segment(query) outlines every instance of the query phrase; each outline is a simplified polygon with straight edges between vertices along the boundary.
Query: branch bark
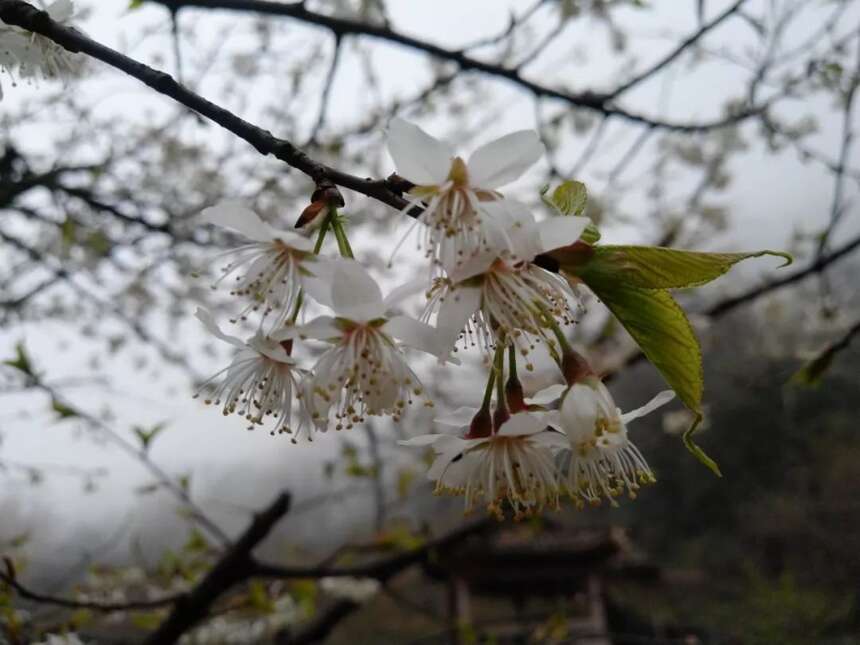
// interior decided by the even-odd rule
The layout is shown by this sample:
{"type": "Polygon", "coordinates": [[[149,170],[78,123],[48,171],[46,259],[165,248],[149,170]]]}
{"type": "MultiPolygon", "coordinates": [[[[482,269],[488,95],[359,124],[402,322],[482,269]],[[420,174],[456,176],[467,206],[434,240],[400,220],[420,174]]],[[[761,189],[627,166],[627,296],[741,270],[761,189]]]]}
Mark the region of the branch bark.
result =
{"type": "Polygon", "coordinates": [[[145,641],[145,645],[166,645],[176,642],[182,635],[207,615],[209,609],[219,596],[234,585],[250,577],[254,569],[253,550],[270,532],[276,523],[287,514],[290,504],[290,495],[282,492],[268,508],[256,516],[244,533],[191,592],[177,600],[171,612],[165,620],[145,641]]]}

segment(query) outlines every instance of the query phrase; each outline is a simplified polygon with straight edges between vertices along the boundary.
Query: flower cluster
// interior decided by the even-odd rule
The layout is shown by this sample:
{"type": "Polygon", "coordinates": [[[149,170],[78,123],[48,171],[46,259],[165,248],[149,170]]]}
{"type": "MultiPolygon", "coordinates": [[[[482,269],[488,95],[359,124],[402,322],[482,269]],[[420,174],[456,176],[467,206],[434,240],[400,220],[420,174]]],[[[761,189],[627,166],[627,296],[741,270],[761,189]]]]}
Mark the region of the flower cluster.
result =
{"type": "Polygon", "coordinates": [[[347,429],[371,415],[387,415],[398,421],[406,406],[423,394],[423,386],[404,358],[404,345],[441,357],[444,353],[435,330],[423,322],[389,312],[408,289],[396,290],[385,300],[377,283],[359,263],[349,258],[328,258],[317,254],[328,227],[341,227],[332,208],[323,217],[331,219],[319,229],[317,245],[299,233],[274,229],[238,202],[225,202],[203,211],[202,221],[231,229],[248,240],[228,253],[232,258],[212,288],[229,279],[231,294],[242,302],[240,314],[231,320],[236,323],[258,315],[257,333],[245,341],[222,332],[209,312],[199,309],[196,315],[210,333],[239,349],[230,365],[203,384],[198,396],[205,391],[205,402],[222,407],[224,415],[239,414],[249,422],[249,429],[273,420],[272,432],[311,437],[313,430],[324,431],[332,424],[337,430],[347,429]],[[295,343],[311,339],[322,341],[327,347],[311,370],[301,367],[293,352],[295,343]],[[309,299],[333,311],[333,316],[323,315],[301,325],[298,321],[303,305],[309,299]]]}
{"type": "Polygon", "coordinates": [[[228,281],[230,293],[243,303],[233,323],[257,317],[256,332],[246,341],[222,333],[209,313],[199,309],[197,316],[211,333],[239,349],[231,364],[206,383],[207,401],[246,418],[250,428],[272,420],[272,432],[311,436],[317,431],[349,429],[372,415],[386,415],[397,421],[417,397],[431,405],[417,376],[405,358],[404,347],[411,347],[445,361],[460,343],[477,345],[490,366],[482,407],[465,408],[436,420],[456,433],[422,435],[401,443],[434,448],[436,456],[429,473],[439,493],[463,495],[467,512],[480,505],[499,517],[509,510],[518,518],[559,506],[564,497],[581,506],[635,492],[655,479],[644,458],[629,438],[626,423],[668,402],[675,394],[664,391],[644,407],[623,415],[585,360],[571,349],[563,328],[574,321],[579,304],[569,279],[543,268],[545,254],[574,247],[590,223],[586,218],[567,215],[538,221],[524,203],[506,197],[497,189],[519,177],[540,157],[543,149],[535,132],[515,132],[476,150],[467,161],[414,125],[395,118],[390,127],[389,148],[400,176],[410,184],[407,212],[419,208],[420,244],[431,264],[427,281],[396,288],[387,298],[367,271],[355,260],[335,205],[343,205],[341,197],[318,189],[293,232],[276,230],[239,203],[226,202],[205,210],[203,220],[239,232],[247,241],[228,252],[231,258],[213,288],[228,281]],[[554,393],[554,404],[528,403],[516,373],[518,359],[531,369],[530,352],[541,342],[561,369],[567,383],[554,393]],[[424,289],[428,300],[419,320],[393,313],[401,297],[424,289]],[[293,350],[306,341],[322,342],[324,349],[313,365],[302,367],[293,350]],[[319,254],[329,229],[336,236],[341,257],[332,258],[319,254]],[[298,322],[309,299],[332,313],[298,322]]]}
{"type": "MultiPolygon", "coordinates": [[[[632,499],[642,485],[654,482],[654,476],[644,458],[628,437],[627,424],[674,399],[672,390],[661,392],[645,405],[626,414],[618,409],[608,390],[598,378],[589,374],[580,381],[564,386],[552,386],[536,394],[535,400],[555,400],[555,405],[526,404],[512,368],[507,384],[499,389],[495,412],[490,414],[489,395],[481,409],[461,408],[452,414],[438,418],[436,423],[466,431],[462,436],[444,433],[419,436],[400,443],[411,446],[432,446],[436,455],[427,477],[435,482],[437,494],[464,495],[467,513],[481,503],[492,513],[501,518],[508,507],[516,518],[522,518],[549,508],[559,508],[562,497],[570,497],[577,507],[599,504],[604,498],[615,504],[615,498],[626,492],[632,499]]],[[[491,375],[491,381],[502,378],[500,369],[498,375],[491,375]]]]}
{"type": "Polygon", "coordinates": [[[504,197],[497,189],[517,179],[543,155],[543,146],[535,131],[514,132],[479,148],[465,161],[443,142],[438,141],[416,126],[395,118],[390,125],[389,150],[399,175],[413,184],[405,213],[420,205],[423,209],[418,220],[425,228],[420,242],[435,271],[423,319],[429,320],[434,316],[442,338],[453,348],[461,336],[467,344],[477,344],[489,355],[495,347],[514,343],[525,356],[534,348],[535,342],[545,342],[554,353],[560,350],[556,342],[557,325],[573,322],[576,305],[575,293],[564,279],[534,264],[538,255],[576,243],[589,223],[585,217],[555,217],[538,223],[526,204],[504,197]]]}
{"type": "MultiPolygon", "coordinates": [[[[34,82],[41,78],[47,79],[64,78],[73,71],[73,55],[61,46],[46,37],[12,26],[0,22],[0,70],[8,73],[15,85],[18,79],[34,82]]],[[[62,24],[68,25],[74,16],[75,10],[71,0],[56,0],[44,8],[51,19],[62,24]]],[[[0,101],[3,97],[2,84],[0,86],[0,101]]]]}

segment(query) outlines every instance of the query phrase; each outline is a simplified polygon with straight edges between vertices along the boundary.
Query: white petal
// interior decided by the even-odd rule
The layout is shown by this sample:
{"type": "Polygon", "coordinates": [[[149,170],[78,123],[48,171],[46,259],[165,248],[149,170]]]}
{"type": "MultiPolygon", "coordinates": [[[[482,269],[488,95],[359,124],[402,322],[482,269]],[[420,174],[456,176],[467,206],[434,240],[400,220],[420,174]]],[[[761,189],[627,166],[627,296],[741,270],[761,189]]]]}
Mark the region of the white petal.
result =
{"type": "Polygon", "coordinates": [[[397,306],[405,299],[415,294],[426,290],[428,285],[426,279],[415,279],[398,286],[389,293],[384,299],[384,306],[387,311],[397,306]]]}
{"type": "Polygon", "coordinates": [[[559,399],[568,386],[565,384],[554,384],[537,392],[531,397],[526,397],[526,400],[530,403],[541,405],[546,405],[559,399]]]}
{"type": "Polygon", "coordinates": [[[427,473],[427,478],[432,481],[438,481],[444,474],[448,482],[451,475],[456,479],[460,478],[456,471],[458,464],[462,467],[463,462],[466,461],[466,455],[463,455],[463,448],[455,446],[448,446],[446,450],[441,452],[436,458],[427,473]],[[461,456],[460,460],[455,463],[451,463],[459,456],[461,456]],[[455,470],[451,470],[452,466],[455,470]]]}
{"type": "Polygon", "coordinates": [[[240,201],[224,201],[202,211],[201,217],[202,221],[231,229],[254,241],[265,242],[272,241],[277,234],[275,230],[260,219],[255,212],[245,207],[240,201]]]}
{"type": "Polygon", "coordinates": [[[675,392],[671,390],[667,390],[659,393],[647,403],[639,408],[630,411],[621,415],[621,419],[625,424],[631,421],[646,415],[660,407],[668,403],[675,398],[675,392]]]}
{"type": "Polygon", "coordinates": [[[329,340],[340,338],[343,334],[343,330],[338,326],[337,322],[334,318],[327,316],[320,316],[303,325],[287,327],[270,335],[272,338],[282,340],[288,338],[306,337],[321,340],[329,340]]]}
{"type": "Polygon", "coordinates": [[[441,342],[447,348],[453,348],[469,319],[479,307],[481,298],[481,289],[477,287],[459,287],[452,290],[445,298],[437,315],[436,326],[441,342]]]}
{"type": "Polygon", "coordinates": [[[542,252],[548,251],[570,245],[577,241],[590,221],[588,218],[571,216],[556,216],[537,224],[542,252]]]}
{"type": "Polygon", "coordinates": [[[399,118],[393,118],[389,125],[388,148],[398,174],[408,180],[418,185],[439,185],[445,181],[450,170],[453,152],[447,144],[434,138],[418,127],[399,118]]]}
{"type": "Polygon", "coordinates": [[[510,436],[519,436],[535,434],[545,429],[548,426],[542,414],[537,413],[522,412],[513,415],[505,422],[503,423],[498,432],[499,435],[510,436]]]}
{"type": "Polygon", "coordinates": [[[498,251],[485,251],[477,254],[459,265],[451,266],[445,266],[446,272],[453,283],[457,284],[472,277],[485,273],[499,257],[498,251]]]}
{"type": "Polygon", "coordinates": [[[362,265],[355,261],[343,261],[334,272],[331,294],[332,306],[337,315],[358,322],[364,322],[383,317],[385,312],[381,290],[379,286],[362,265]]]}
{"type": "Polygon", "coordinates": [[[518,178],[544,154],[544,147],[537,134],[531,130],[522,130],[504,136],[477,149],[471,156],[467,164],[469,170],[470,184],[474,187],[489,189],[496,188],[511,182],[518,178]]]}
{"type": "Polygon", "coordinates": [[[425,435],[420,435],[407,440],[401,440],[396,443],[402,446],[416,446],[420,447],[434,444],[444,437],[449,435],[437,434],[427,434],[425,435]]]}
{"type": "Polygon", "coordinates": [[[274,238],[279,240],[289,247],[302,251],[311,251],[316,243],[294,231],[282,231],[274,229],[270,227],[270,230],[274,238]]]}
{"type": "Polygon", "coordinates": [[[554,450],[563,450],[570,449],[570,444],[568,438],[562,433],[550,430],[549,430],[535,434],[530,439],[544,447],[554,450]]]}
{"type": "Polygon", "coordinates": [[[477,408],[463,406],[458,408],[454,411],[436,418],[433,422],[440,424],[460,428],[468,427],[471,421],[478,411],[477,408]]]}
{"type": "Polygon", "coordinates": [[[430,325],[406,316],[395,316],[387,321],[382,328],[383,332],[401,341],[406,345],[444,359],[449,352],[450,347],[443,346],[438,331],[430,325]]]}
{"type": "Polygon", "coordinates": [[[306,293],[314,300],[322,305],[333,309],[332,292],[335,272],[342,262],[341,258],[329,258],[322,256],[318,256],[310,263],[303,263],[303,267],[308,269],[313,275],[302,277],[302,285],[306,293]]]}
{"type": "Polygon", "coordinates": [[[560,413],[563,428],[572,442],[577,443],[592,436],[599,413],[599,407],[597,394],[589,385],[574,384],[564,396],[561,404],[560,413]]]}
{"type": "Polygon", "coordinates": [[[277,362],[289,364],[295,364],[295,360],[288,354],[283,346],[277,341],[271,338],[266,338],[262,335],[258,334],[248,342],[249,346],[259,353],[277,362]]]}
{"type": "Polygon", "coordinates": [[[491,247],[508,250],[518,259],[530,260],[543,250],[536,222],[528,206],[516,200],[505,199],[481,203],[482,224],[491,247]]]}
{"type": "Polygon", "coordinates": [[[195,313],[195,317],[200,321],[209,332],[218,338],[227,342],[237,347],[244,348],[247,344],[237,337],[225,334],[221,331],[210,312],[202,308],[198,307],[195,313]]]}

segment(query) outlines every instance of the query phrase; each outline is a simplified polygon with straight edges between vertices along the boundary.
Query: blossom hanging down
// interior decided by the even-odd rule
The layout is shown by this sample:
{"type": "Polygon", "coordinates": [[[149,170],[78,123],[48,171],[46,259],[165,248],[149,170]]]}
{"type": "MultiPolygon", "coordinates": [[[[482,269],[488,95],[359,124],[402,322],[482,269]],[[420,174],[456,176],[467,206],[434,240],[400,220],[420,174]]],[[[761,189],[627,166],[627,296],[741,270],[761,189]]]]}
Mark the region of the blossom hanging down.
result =
{"type": "Polygon", "coordinates": [[[363,421],[367,415],[390,415],[397,421],[412,397],[424,394],[422,385],[406,361],[402,348],[394,340],[441,358],[447,353],[440,345],[434,327],[402,315],[387,317],[387,311],[402,292],[396,290],[384,301],[378,285],[362,266],[353,260],[339,260],[331,263],[332,272],[328,278],[309,283],[309,293],[316,301],[333,309],[335,317],[321,316],[304,325],[289,327],[273,334],[273,338],[288,339],[310,337],[330,343],[331,347],[325,351],[303,383],[302,394],[305,406],[318,430],[326,430],[333,411],[337,430],[352,428],[354,424],[363,421]]]}
{"type": "Polygon", "coordinates": [[[588,503],[597,504],[604,496],[614,505],[614,499],[626,491],[632,499],[641,485],[655,482],[654,475],[638,448],[630,441],[626,424],[653,411],[671,401],[676,394],[670,390],[659,392],[649,403],[625,414],[618,408],[606,386],[595,376],[588,376],[567,389],[562,395],[559,411],[550,413],[550,422],[565,432],[569,441],[568,449],[564,454],[566,464],[568,493],[581,504],[588,503]]]}
{"type": "Polygon", "coordinates": [[[290,231],[279,231],[261,220],[255,213],[236,202],[223,202],[202,212],[202,221],[231,229],[247,237],[250,242],[228,252],[234,258],[223,270],[223,274],[213,287],[230,276],[234,276],[230,293],[249,301],[237,318],[245,320],[250,312],[261,312],[260,328],[263,327],[269,317],[269,329],[274,330],[292,321],[297,312],[300,294],[307,280],[311,278],[324,260],[313,253],[313,244],[309,239],[290,231]]]}
{"type": "Polygon", "coordinates": [[[221,383],[214,388],[214,393],[204,402],[221,406],[225,416],[236,413],[242,416],[250,423],[249,431],[262,424],[267,417],[273,418],[276,422],[271,434],[300,432],[308,425],[299,409],[297,428],[292,425],[294,414],[294,393],[297,393],[303,371],[296,364],[283,344],[265,337],[259,332],[246,342],[221,332],[209,311],[198,308],[196,316],[210,333],[240,349],[229,366],[212,377],[201,386],[200,392],[223,375],[221,383]]]}
{"type": "Polygon", "coordinates": [[[502,212],[491,212],[486,206],[503,198],[495,189],[515,180],[540,158],[545,149],[534,131],[523,130],[506,135],[477,149],[466,162],[454,153],[449,145],[430,136],[420,128],[396,117],[389,125],[388,147],[398,174],[415,185],[409,192],[410,202],[404,212],[423,201],[424,209],[419,219],[426,227],[422,244],[427,256],[452,271],[478,253],[493,250],[515,255],[517,250],[512,247],[505,233],[509,225],[502,212]]]}
{"type": "MultiPolygon", "coordinates": [[[[501,519],[504,515],[504,504],[508,503],[517,520],[548,508],[558,508],[563,489],[554,460],[554,453],[569,445],[564,435],[548,428],[544,413],[523,411],[512,415],[493,433],[483,436],[471,437],[472,431],[462,437],[446,434],[423,435],[399,443],[409,446],[432,446],[437,455],[428,473],[428,478],[437,483],[434,491],[438,494],[463,495],[467,514],[480,504],[485,504],[488,511],[501,519]]],[[[436,419],[437,423],[462,429],[467,428],[477,413],[477,409],[464,407],[447,416],[436,419]]]]}
{"type": "Polygon", "coordinates": [[[571,323],[575,318],[573,307],[577,300],[576,295],[563,277],[539,267],[531,261],[537,254],[574,244],[590,221],[582,217],[555,217],[536,224],[524,205],[508,201],[488,205],[490,211],[504,211],[507,219],[513,223],[508,230],[508,238],[516,245],[524,259],[516,261],[493,252],[480,253],[444,278],[437,278],[428,292],[428,301],[423,316],[426,321],[436,312],[436,326],[443,341],[451,349],[465,329],[465,340],[479,346],[489,354],[501,339],[508,339],[517,346],[523,355],[528,355],[536,341],[547,342],[551,348],[555,347],[554,325],[571,323]]]}
{"type": "MultiPolygon", "coordinates": [[[[73,54],[55,42],[41,35],[0,22],[0,71],[8,72],[15,85],[17,79],[34,81],[41,77],[45,79],[64,78],[73,71],[73,54]]],[[[44,9],[55,22],[67,25],[74,15],[75,9],[71,0],[55,0],[44,9]]],[[[0,86],[0,99],[3,98],[2,86],[0,86]]]]}

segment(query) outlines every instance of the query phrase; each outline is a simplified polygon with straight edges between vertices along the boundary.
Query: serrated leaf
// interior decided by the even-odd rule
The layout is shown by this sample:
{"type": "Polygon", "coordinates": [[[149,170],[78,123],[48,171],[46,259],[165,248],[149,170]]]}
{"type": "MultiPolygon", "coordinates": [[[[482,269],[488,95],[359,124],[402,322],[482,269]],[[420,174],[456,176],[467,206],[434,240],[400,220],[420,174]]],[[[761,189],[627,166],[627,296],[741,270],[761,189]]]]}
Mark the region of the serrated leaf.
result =
{"type": "Polygon", "coordinates": [[[746,259],[771,255],[784,258],[786,262],[780,267],[790,265],[793,260],[789,254],[781,252],[768,250],[744,253],[712,253],[680,250],[661,247],[600,245],[594,248],[594,253],[590,261],[590,269],[616,273],[620,279],[631,285],[647,289],[672,289],[699,286],[718,278],[730,270],[737,263],[746,259]]]}

